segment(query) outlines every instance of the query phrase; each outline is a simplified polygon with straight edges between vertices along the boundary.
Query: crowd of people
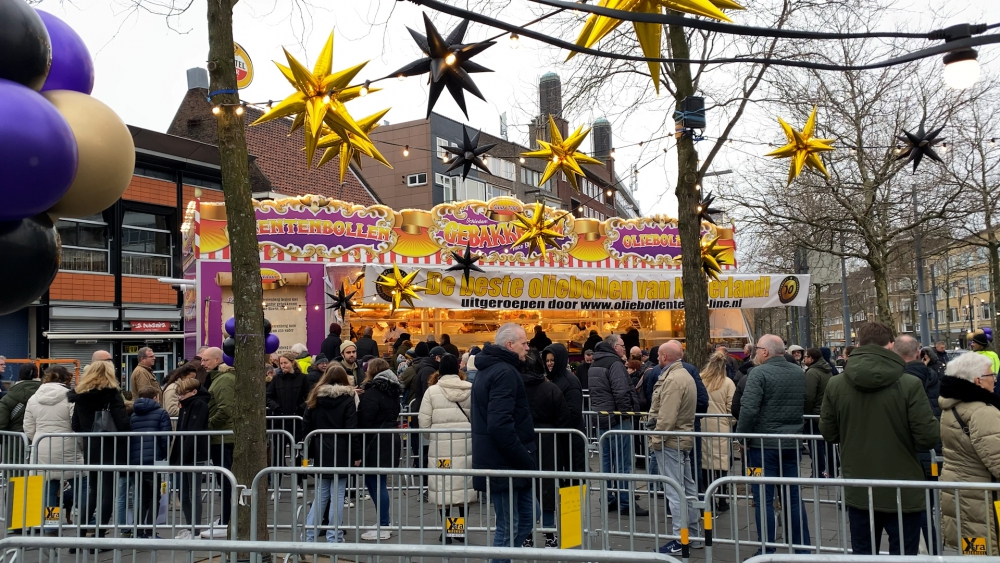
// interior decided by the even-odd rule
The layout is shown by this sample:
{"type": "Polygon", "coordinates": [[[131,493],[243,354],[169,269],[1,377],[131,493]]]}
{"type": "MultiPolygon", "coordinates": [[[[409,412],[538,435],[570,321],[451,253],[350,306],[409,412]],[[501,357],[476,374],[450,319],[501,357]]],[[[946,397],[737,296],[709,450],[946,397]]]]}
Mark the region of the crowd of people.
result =
{"type": "MultiPolygon", "coordinates": [[[[424,437],[409,442],[423,467],[584,472],[588,463],[584,434],[592,423],[602,444],[601,472],[629,475],[645,450],[646,471],[681,483],[683,495],[668,487],[664,491],[676,536],[684,525],[696,529],[701,515],[693,505],[708,483],[730,472],[735,462],[729,438],[699,435],[700,431],[757,435],[743,442],[743,465],[764,477],[800,477],[804,440],[781,437],[811,434],[812,477],[927,481],[995,482],[1000,475],[1000,397],[993,392],[998,361],[985,336],[975,335],[973,351],[952,360],[908,336],[895,337],[887,326],[872,322],[858,330],[858,346],[845,348],[843,361],[834,361],[830,350],[787,346],[779,336],[766,334],[747,346],[741,360],[720,345],[701,369],[685,361],[683,345],[674,339],[645,352],[619,334],[591,335],[579,366],[571,371],[567,349],[537,330],[530,341],[523,327],[511,322],[498,328],[493,341],[461,353],[444,334],[439,342],[415,342],[400,330],[382,353],[369,327],[354,340],[343,338],[336,323],[315,356],[299,343],[267,363],[266,412],[298,441],[313,430],[330,430],[309,453],[313,466],[391,468],[402,459],[401,434],[364,431],[399,428],[401,412],[414,412],[411,423],[424,437]],[[537,429],[568,429],[580,433],[536,433],[537,429]],[[689,522],[680,522],[684,502],[689,522]]],[[[232,431],[237,378],[218,347],[205,347],[160,383],[152,371],[156,356],[142,347],[127,391],[122,390],[109,352],[98,350],[73,387],[71,374],[62,367],[21,366],[17,381],[0,401],[0,429],[26,433],[41,464],[138,465],[232,465],[233,437],[230,432],[171,442],[170,431],[232,431]],[[45,433],[133,431],[139,438],[90,436],[83,446],[69,438],[35,441],[45,433]]],[[[954,546],[960,537],[989,537],[997,550],[996,508],[974,493],[941,492],[941,530],[928,517],[922,489],[846,487],[845,497],[854,553],[876,553],[883,531],[888,534],[891,553],[917,554],[921,530],[931,551],[937,537],[954,546]]],[[[424,479],[424,499],[445,515],[464,516],[465,506],[482,498],[492,504],[495,516],[494,546],[531,546],[534,525],[555,529],[556,479],[465,478],[445,474],[424,479]]],[[[105,526],[116,513],[122,525],[126,498],[133,491],[135,523],[153,525],[160,482],[153,471],[116,477],[114,472],[93,471],[74,481],[84,490],[70,493],[90,527],[105,526]]],[[[777,525],[773,499],[781,492],[791,540],[795,545],[810,545],[809,518],[797,486],[752,485],[758,541],[774,543],[777,525]]],[[[358,500],[348,498],[349,473],[317,479],[303,539],[312,542],[321,519],[329,542],[343,542],[343,508],[358,500]]],[[[197,473],[181,473],[177,485],[187,526],[177,537],[223,537],[232,514],[224,501],[220,520],[204,526],[197,473]]],[[[379,518],[376,527],[362,535],[363,540],[388,540],[392,534],[387,475],[366,471],[363,484],[379,518]]],[[[605,486],[606,510],[642,518],[650,513],[633,498],[634,485],[622,479],[605,486]]],[[[45,497],[48,507],[65,503],[63,485],[72,472],[48,472],[45,497]]],[[[658,548],[661,553],[681,554],[681,542],[673,540],[658,548]]],[[[729,511],[726,495],[718,496],[712,510],[729,511]]],[[[547,532],[544,546],[558,547],[558,537],[547,532]]],[[[271,451],[272,462],[281,465],[285,451],[271,451]]],[[[224,499],[233,493],[223,479],[224,499]]]]}

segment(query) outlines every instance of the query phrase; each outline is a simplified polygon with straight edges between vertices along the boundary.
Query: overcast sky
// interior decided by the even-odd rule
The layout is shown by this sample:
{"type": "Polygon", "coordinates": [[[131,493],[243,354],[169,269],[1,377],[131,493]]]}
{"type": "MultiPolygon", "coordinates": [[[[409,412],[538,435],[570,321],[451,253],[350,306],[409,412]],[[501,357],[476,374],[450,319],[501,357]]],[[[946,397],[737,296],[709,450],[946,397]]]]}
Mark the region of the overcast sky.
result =
{"type": "MultiPolygon", "coordinates": [[[[129,124],[164,132],[187,88],[185,69],[204,65],[207,53],[206,1],[194,0],[188,13],[169,19],[131,8],[131,0],[45,0],[36,6],[64,19],[81,34],[96,62],[96,83],[93,95],[113,108],[129,124]]],[[[247,101],[281,100],[292,91],[271,60],[284,62],[283,47],[310,67],[331,30],[335,30],[334,68],[339,70],[370,59],[360,79],[382,77],[421,56],[404,26],[423,31],[419,8],[410,3],[390,0],[315,0],[309,14],[289,11],[290,0],[241,0],[235,10],[234,36],[254,61],[255,79],[240,95],[247,101]]],[[[507,112],[510,140],[527,144],[528,121],[537,109],[537,80],[544,72],[559,71],[564,52],[523,38],[518,49],[511,49],[506,37],[475,59],[496,72],[472,75],[487,99],[486,103],[467,94],[469,125],[499,135],[501,114],[507,112]]],[[[425,117],[428,90],[423,76],[402,81],[388,80],[378,84],[385,89],[347,105],[355,119],[391,106],[386,119],[394,123],[425,117]]],[[[637,197],[644,213],[673,213],[677,206],[672,194],[676,155],[671,151],[639,175],[637,197]],[[671,195],[660,198],[666,188],[671,195]]],[[[947,4],[946,22],[1000,22],[1000,0],[953,0],[947,4]]],[[[614,145],[621,147],[664,135],[658,128],[663,117],[638,114],[614,126],[614,145]]],[[[644,154],[637,146],[616,151],[619,172],[626,170],[641,157],[643,163],[661,150],[646,145],[644,154]]],[[[943,4],[938,0],[901,0],[895,5],[918,21],[943,4]]],[[[532,18],[527,0],[514,0],[502,14],[505,20],[520,23],[532,18]]],[[[445,91],[434,110],[459,121],[467,121],[445,91]]],[[[571,128],[602,116],[600,109],[593,109],[588,115],[569,115],[571,128]]],[[[480,40],[497,32],[472,24],[466,39],[480,40]]],[[[442,34],[446,34],[456,20],[430,13],[442,34]]],[[[995,46],[982,49],[980,59],[999,57],[995,46]]],[[[775,123],[774,140],[780,140],[782,134],[775,123]]],[[[581,149],[591,151],[589,138],[581,149]]],[[[786,161],[773,164],[786,170],[786,161]]]]}

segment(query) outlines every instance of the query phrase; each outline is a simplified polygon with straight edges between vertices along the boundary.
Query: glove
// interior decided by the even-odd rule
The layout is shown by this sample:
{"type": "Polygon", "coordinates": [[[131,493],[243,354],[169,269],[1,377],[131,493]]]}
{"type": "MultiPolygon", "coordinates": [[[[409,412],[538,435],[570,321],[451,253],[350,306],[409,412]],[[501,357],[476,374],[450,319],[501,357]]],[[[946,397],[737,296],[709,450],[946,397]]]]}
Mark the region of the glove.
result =
{"type": "Polygon", "coordinates": [[[651,417],[646,420],[644,424],[646,429],[649,430],[655,430],[657,422],[657,419],[651,417]]]}

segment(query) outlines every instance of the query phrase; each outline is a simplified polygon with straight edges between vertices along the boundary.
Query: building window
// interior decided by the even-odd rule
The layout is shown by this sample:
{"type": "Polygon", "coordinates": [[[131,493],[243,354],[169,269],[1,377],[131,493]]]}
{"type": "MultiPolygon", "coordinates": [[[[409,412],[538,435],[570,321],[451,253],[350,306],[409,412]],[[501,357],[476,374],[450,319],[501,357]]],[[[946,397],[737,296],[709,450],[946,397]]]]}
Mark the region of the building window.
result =
{"type": "MultiPolygon", "coordinates": [[[[459,200],[485,200],[486,196],[486,185],[484,182],[467,178],[464,182],[460,189],[457,190],[459,200]]],[[[461,181],[457,178],[454,178],[454,182],[457,184],[461,181]]]]}
{"type": "Polygon", "coordinates": [[[494,198],[501,197],[508,197],[511,195],[511,191],[509,189],[494,185],[488,184],[486,186],[486,199],[487,201],[494,198]]]}
{"type": "Polygon", "coordinates": [[[987,302],[981,302],[981,319],[986,320],[990,319],[990,304],[987,302]]]}
{"type": "Polygon", "coordinates": [[[406,179],[408,187],[422,186],[427,184],[427,173],[417,173],[408,175],[406,179]]]}
{"type": "Polygon", "coordinates": [[[107,230],[107,225],[100,214],[96,214],[80,219],[61,219],[55,225],[61,240],[62,246],[60,269],[64,270],[105,273],[109,271],[109,252],[107,230]]]}
{"type": "Polygon", "coordinates": [[[989,283],[988,276],[984,275],[979,277],[979,292],[985,292],[989,291],[989,283]]]}
{"type": "Polygon", "coordinates": [[[949,318],[950,316],[950,322],[958,322],[959,318],[958,317],[958,309],[956,308],[951,308],[949,318]]]}
{"type": "Polygon", "coordinates": [[[498,158],[490,158],[488,166],[493,173],[495,175],[511,181],[516,181],[516,168],[514,162],[500,159],[498,158]]]}
{"type": "Polygon", "coordinates": [[[152,167],[136,165],[134,169],[134,175],[174,182],[176,181],[175,175],[172,171],[159,169],[152,167]]]}
{"type": "Polygon", "coordinates": [[[457,178],[443,175],[444,174],[435,174],[435,183],[442,186],[443,194],[443,201],[446,202],[458,201],[457,195],[457,178]]]}
{"type": "Polygon", "coordinates": [[[541,173],[524,167],[521,167],[521,177],[522,183],[527,184],[531,186],[538,186],[540,182],[541,177],[541,173]]]}
{"type": "Polygon", "coordinates": [[[438,158],[442,159],[446,158],[450,160],[454,155],[443,148],[449,146],[457,146],[457,144],[446,139],[440,137],[436,137],[436,145],[437,151],[436,153],[438,158]]]}
{"type": "Polygon", "coordinates": [[[183,174],[183,183],[188,185],[212,189],[223,190],[221,181],[213,180],[185,173],[183,174]]]}
{"type": "Polygon", "coordinates": [[[131,211],[125,211],[122,227],[122,274],[129,275],[164,277],[172,274],[172,237],[165,216],[131,211]]]}

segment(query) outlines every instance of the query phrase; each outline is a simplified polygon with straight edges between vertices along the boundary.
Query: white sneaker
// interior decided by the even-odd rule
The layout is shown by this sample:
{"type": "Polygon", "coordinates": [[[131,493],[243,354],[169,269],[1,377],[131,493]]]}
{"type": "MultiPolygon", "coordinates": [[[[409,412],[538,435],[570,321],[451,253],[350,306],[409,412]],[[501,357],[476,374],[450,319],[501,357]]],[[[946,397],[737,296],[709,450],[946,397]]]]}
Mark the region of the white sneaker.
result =
{"type": "Polygon", "coordinates": [[[218,525],[213,525],[213,526],[205,530],[198,535],[204,539],[222,538],[226,538],[228,534],[228,526],[218,525]]]}
{"type": "Polygon", "coordinates": [[[366,494],[360,495],[360,500],[362,501],[366,501],[371,500],[371,498],[369,494],[365,493],[366,494]]]}
{"type": "Polygon", "coordinates": [[[188,529],[184,529],[177,534],[174,539],[179,540],[188,540],[192,538],[192,532],[188,529]]]}
{"type": "Polygon", "coordinates": [[[304,498],[304,494],[301,490],[296,493],[296,497],[297,499],[301,499],[304,498]]]}
{"type": "Polygon", "coordinates": [[[391,538],[391,532],[384,530],[380,532],[376,530],[371,530],[362,534],[361,539],[365,541],[388,540],[391,538]]]}
{"type": "Polygon", "coordinates": [[[273,493],[272,491],[271,497],[270,497],[272,501],[280,499],[280,492],[278,491],[274,491],[273,493]]]}
{"type": "Polygon", "coordinates": [[[344,506],[346,508],[353,508],[355,505],[355,503],[346,498],[345,497],[344,506]]]}

